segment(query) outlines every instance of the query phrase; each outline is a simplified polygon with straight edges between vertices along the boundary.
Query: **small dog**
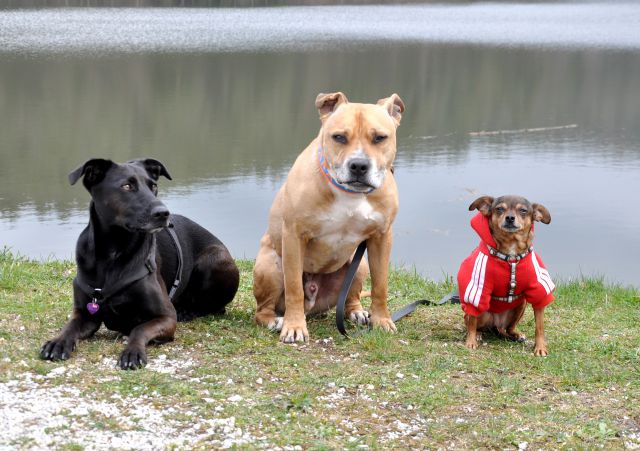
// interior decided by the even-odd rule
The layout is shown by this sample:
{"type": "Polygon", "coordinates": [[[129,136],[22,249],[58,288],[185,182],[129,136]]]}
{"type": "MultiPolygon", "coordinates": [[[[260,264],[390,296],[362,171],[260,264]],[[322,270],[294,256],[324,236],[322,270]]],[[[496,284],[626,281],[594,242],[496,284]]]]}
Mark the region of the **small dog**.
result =
{"type": "Polygon", "coordinates": [[[224,244],[204,228],[185,217],[171,214],[167,208],[157,197],[157,182],[160,176],[172,179],[163,164],[155,159],[141,159],[119,164],[103,159],[91,159],[70,174],[69,181],[73,185],[81,178],[91,197],[89,223],[78,239],[76,250],[77,275],[73,282],[74,306],[70,319],[58,336],[42,345],[40,357],[47,360],[67,360],[75,348],[77,340],[91,337],[104,323],[107,328],[128,335],[128,343],[117,362],[122,369],[136,369],[147,364],[146,345],[151,341],[160,343],[173,340],[177,320],[186,320],[209,314],[223,314],[227,304],[233,299],[239,284],[239,270],[224,244]]]}
{"type": "Polygon", "coordinates": [[[461,305],[464,312],[467,331],[466,347],[477,350],[477,330],[494,328],[501,337],[523,342],[526,337],[515,329],[522,317],[527,303],[532,304],[536,323],[534,354],[539,357],[548,355],[544,334],[544,308],[555,299],[553,293],[555,286],[541,259],[533,250],[534,220],[548,225],[551,220],[549,212],[542,204],[532,204],[523,197],[510,195],[496,198],[485,196],[476,199],[469,207],[470,212],[476,209],[480,212],[472,218],[471,225],[481,238],[479,246],[462,263],[457,276],[461,305]]]}

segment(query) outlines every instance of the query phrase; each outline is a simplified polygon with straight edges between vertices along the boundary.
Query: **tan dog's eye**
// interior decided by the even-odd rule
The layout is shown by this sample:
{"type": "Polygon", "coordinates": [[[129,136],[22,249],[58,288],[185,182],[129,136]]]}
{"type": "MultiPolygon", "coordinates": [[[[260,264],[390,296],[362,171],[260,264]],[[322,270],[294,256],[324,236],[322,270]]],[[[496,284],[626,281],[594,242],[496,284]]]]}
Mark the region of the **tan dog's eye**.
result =
{"type": "Polygon", "coordinates": [[[374,144],[377,144],[382,142],[387,139],[387,136],[385,135],[376,135],[373,139],[374,144]]]}
{"type": "Polygon", "coordinates": [[[122,189],[126,191],[131,191],[133,188],[131,184],[124,184],[123,186],[122,184],[122,189]]]}
{"type": "Polygon", "coordinates": [[[520,214],[525,215],[528,213],[527,209],[523,208],[522,208],[520,209],[519,210],[520,214]]]}
{"type": "Polygon", "coordinates": [[[336,134],[332,135],[333,140],[337,142],[342,144],[346,144],[347,143],[347,139],[345,135],[339,134],[336,134]]]}
{"type": "Polygon", "coordinates": [[[504,213],[505,209],[501,207],[497,207],[495,210],[496,213],[500,214],[500,215],[504,213]]]}

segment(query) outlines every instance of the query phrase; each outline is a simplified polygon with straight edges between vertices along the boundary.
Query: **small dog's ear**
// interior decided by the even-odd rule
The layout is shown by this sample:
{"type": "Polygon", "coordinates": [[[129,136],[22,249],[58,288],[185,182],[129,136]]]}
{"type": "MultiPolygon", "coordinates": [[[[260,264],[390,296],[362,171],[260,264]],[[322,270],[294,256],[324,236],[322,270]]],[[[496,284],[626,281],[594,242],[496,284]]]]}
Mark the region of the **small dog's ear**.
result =
{"type": "Polygon", "coordinates": [[[494,198],[490,196],[482,196],[474,201],[469,207],[469,211],[473,211],[473,210],[477,209],[485,216],[491,216],[491,208],[494,198]]]}
{"type": "Polygon", "coordinates": [[[402,114],[405,109],[404,103],[398,94],[394,93],[389,97],[378,100],[376,104],[381,106],[386,109],[389,114],[395,122],[396,127],[399,126],[401,120],[402,114]]]}
{"type": "Polygon", "coordinates": [[[321,93],[316,97],[315,105],[318,110],[321,121],[323,121],[341,105],[341,104],[348,103],[346,96],[341,92],[337,92],[333,93],[327,93],[329,94],[321,93]]]}
{"type": "Polygon", "coordinates": [[[71,185],[73,185],[84,175],[83,184],[87,189],[103,180],[107,172],[114,164],[111,160],[99,159],[90,159],[84,163],[84,164],[73,171],[68,175],[68,179],[71,185]]]}
{"type": "Polygon", "coordinates": [[[533,213],[533,217],[534,221],[539,221],[545,224],[549,224],[551,221],[551,217],[549,211],[541,204],[537,204],[532,204],[533,213]]]}
{"type": "Polygon", "coordinates": [[[160,161],[153,159],[148,158],[144,159],[138,159],[129,161],[128,163],[138,164],[143,166],[151,178],[156,181],[162,176],[166,177],[167,179],[172,180],[170,175],[164,165],[160,161]]]}

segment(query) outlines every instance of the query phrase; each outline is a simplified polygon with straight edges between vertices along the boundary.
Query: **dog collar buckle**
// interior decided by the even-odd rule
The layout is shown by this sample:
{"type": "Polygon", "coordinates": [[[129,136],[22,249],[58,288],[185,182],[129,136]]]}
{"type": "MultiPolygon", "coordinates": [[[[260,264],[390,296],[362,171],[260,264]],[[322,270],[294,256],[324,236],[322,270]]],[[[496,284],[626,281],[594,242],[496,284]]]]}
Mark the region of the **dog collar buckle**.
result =
{"type": "Polygon", "coordinates": [[[99,300],[103,300],[102,288],[94,288],[93,291],[92,296],[92,300],[95,301],[99,300]]]}

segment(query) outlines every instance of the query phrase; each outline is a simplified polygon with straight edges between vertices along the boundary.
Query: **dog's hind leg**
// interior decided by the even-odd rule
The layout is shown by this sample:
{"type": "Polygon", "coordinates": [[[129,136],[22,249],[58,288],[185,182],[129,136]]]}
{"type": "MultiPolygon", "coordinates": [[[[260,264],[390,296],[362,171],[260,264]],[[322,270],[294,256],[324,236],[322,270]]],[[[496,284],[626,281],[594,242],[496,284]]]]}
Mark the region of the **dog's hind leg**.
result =
{"type": "Polygon", "coordinates": [[[522,301],[522,305],[510,311],[512,316],[510,317],[509,322],[507,326],[506,331],[507,338],[511,340],[520,342],[524,342],[526,339],[525,335],[517,330],[516,327],[522,318],[524,314],[526,307],[527,303],[522,301]]]}
{"type": "MultiPolygon", "coordinates": [[[[253,291],[257,304],[257,308],[255,318],[256,323],[267,327],[272,330],[280,331],[283,324],[283,316],[276,316],[276,309],[279,303],[284,304],[283,300],[284,288],[284,276],[282,270],[282,263],[281,259],[273,248],[269,246],[270,240],[266,236],[262,241],[260,249],[254,267],[254,276],[253,291]]],[[[281,305],[282,312],[277,312],[283,314],[284,310],[281,305]]]]}
{"type": "Polygon", "coordinates": [[[206,248],[197,256],[189,283],[180,302],[175,304],[179,320],[183,321],[211,314],[224,314],[226,305],[232,301],[237,291],[239,284],[239,271],[232,257],[224,245],[214,244],[206,248]]]}

